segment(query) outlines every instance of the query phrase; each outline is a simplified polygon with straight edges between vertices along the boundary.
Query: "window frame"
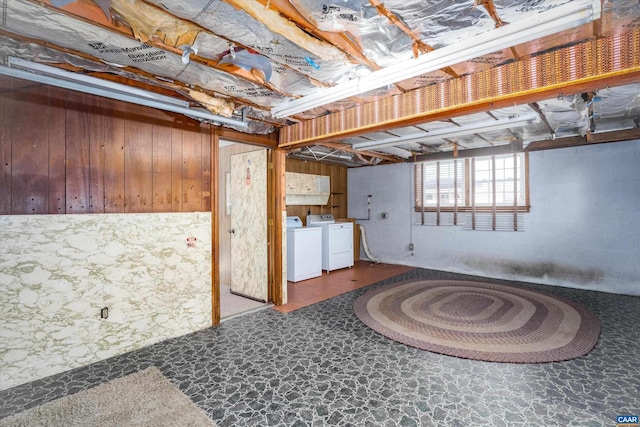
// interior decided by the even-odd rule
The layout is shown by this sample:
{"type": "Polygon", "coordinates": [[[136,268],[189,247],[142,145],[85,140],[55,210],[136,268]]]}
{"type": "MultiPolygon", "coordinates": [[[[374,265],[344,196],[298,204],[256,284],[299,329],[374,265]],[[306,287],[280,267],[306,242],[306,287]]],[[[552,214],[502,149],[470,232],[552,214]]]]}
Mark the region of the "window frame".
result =
{"type": "Polygon", "coordinates": [[[475,229],[475,219],[476,213],[491,213],[494,231],[496,227],[496,216],[500,213],[514,213],[514,229],[517,229],[517,214],[530,212],[529,183],[529,158],[527,152],[515,152],[517,153],[501,154],[464,158],[454,158],[443,160],[425,160],[414,164],[414,211],[421,213],[421,224],[425,225],[425,213],[436,213],[436,225],[441,225],[441,213],[453,213],[453,225],[460,225],[458,213],[471,213],[472,229],[475,229]],[[514,184],[514,203],[509,205],[496,203],[496,159],[501,159],[509,156],[514,156],[514,179],[501,181],[514,184]],[[491,176],[490,180],[491,192],[490,197],[492,201],[490,205],[479,205],[474,201],[476,194],[475,163],[477,159],[491,159],[491,176]],[[441,205],[441,166],[443,162],[454,163],[454,205],[441,205]],[[436,205],[425,205],[425,173],[428,169],[423,165],[436,163],[436,184],[435,193],[436,205]],[[462,166],[464,170],[463,174],[464,204],[457,204],[458,184],[455,180],[458,179],[456,172],[462,166]],[[523,192],[524,203],[518,203],[518,195],[523,192]],[[519,169],[516,156],[522,156],[521,166],[519,169]],[[525,179],[522,188],[518,188],[520,179],[525,179]]]}

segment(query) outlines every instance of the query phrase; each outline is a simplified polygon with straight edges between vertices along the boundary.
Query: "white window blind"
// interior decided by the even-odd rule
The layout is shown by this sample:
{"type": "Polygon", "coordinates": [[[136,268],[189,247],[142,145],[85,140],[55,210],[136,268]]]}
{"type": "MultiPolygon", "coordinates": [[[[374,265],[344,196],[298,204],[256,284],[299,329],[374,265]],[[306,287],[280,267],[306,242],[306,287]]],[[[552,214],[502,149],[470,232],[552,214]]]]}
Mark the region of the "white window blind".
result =
{"type": "Polygon", "coordinates": [[[457,159],[423,162],[415,164],[415,208],[421,214],[420,223],[424,225],[465,225],[465,228],[475,230],[507,230],[522,231],[523,219],[521,212],[529,212],[528,193],[528,159],[526,153],[509,154],[467,159],[457,159]]]}
{"type": "Polygon", "coordinates": [[[416,163],[416,194],[423,198],[417,201],[416,206],[424,206],[426,209],[421,209],[422,215],[422,223],[430,225],[457,225],[459,208],[465,205],[466,193],[465,166],[464,160],[457,159],[441,161],[416,163]],[[419,173],[422,179],[418,179],[419,173]]]}

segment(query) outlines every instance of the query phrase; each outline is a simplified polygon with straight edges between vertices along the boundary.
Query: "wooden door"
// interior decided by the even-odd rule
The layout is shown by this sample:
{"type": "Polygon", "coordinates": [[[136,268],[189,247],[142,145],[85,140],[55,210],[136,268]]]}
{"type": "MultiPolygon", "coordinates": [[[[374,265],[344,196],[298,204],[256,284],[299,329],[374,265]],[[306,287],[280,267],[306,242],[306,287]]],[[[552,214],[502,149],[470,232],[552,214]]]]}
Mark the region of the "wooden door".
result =
{"type": "Polygon", "coordinates": [[[231,243],[231,292],[257,300],[266,302],[268,298],[268,251],[267,228],[267,149],[253,151],[231,155],[230,191],[231,207],[230,223],[231,243]]]}

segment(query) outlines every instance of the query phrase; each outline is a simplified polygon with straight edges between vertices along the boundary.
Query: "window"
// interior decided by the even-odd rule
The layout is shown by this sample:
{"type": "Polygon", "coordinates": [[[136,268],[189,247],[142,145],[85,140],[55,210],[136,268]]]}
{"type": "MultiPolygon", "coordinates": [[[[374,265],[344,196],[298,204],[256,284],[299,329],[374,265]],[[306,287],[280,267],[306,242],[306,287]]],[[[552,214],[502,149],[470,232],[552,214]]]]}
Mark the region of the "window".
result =
{"type": "Polygon", "coordinates": [[[424,225],[463,225],[471,229],[510,230],[521,231],[523,223],[521,213],[529,211],[528,188],[528,157],[526,153],[509,154],[465,159],[456,159],[415,163],[415,208],[420,214],[420,223],[424,225]]]}

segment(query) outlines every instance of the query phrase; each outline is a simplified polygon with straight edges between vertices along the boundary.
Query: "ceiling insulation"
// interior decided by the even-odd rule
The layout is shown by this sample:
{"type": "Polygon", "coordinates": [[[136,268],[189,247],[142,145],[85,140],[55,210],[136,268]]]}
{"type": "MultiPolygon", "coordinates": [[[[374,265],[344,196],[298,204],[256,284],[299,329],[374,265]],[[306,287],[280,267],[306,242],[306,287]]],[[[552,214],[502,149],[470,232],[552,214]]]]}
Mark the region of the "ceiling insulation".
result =
{"type": "Polygon", "coordinates": [[[173,16],[167,12],[143,2],[132,0],[110,0],[112,10],[118,14],[131,28],[136,39],[145,42],[150,42],[156,39],[166,46],[177,47],[184,45],[192,46],[201,29],[197,26],[173,16]]]}
{"type": "Polygon", "coordinates": [[[640,128],[640,3],[636,0],[471,0],[461,1],[439,0],[143,0],[6,0],[0,10],[0,60],[6,69],[14,57],[98,77],[105,77],[173,97],[219,116],[246,121],[247,127],[234,127],[244,132],[263,134],[280,131],[281,146],[292,156],[357,166],[407,160],[434,153],[508,145],[516,142],[526,148],[528,143],[640,128]],[[566,26],[564,30],[523,42],[516,40],[493,52],[470,57],[409,78],[386,82],[373,90],[366,85],[376,71],[412,64],[413,59],[457,45],[471,45],[497,28],[536,23],[538,16],[548,16],[573,5],[593,6],[595,19],[566,26]],[[357,95],[316,104],[306,110],[276,118],[271,109],[302,98],[321,95],[332,86],[355,82],[362,88],[357,95]],[[520,101],[496,103],[496,97],[473,98],[478,92],[505,93],[513,86],[513,78],[532,82],[527,96],[516,97],[520,101]],[[587,87],[565,91],[565,85],[594,63],[604,71],[596,70],[587,87]],[[409,101],[423,109],[377,128],[366,123],[381,123],[391,110],[401,111],[409,101]],[[468,127],[508,121],[531,115],[539,118],[535,122],[473,132],[468,127]],[[581,49],[592,49],[590,41],[606,39],[601,56],[593,63],[579,63],[581,49]],[[503,72],[511,64],[521,64],[517,77],[503,72]],[[562,73],[564,84],[544,78],[562,73]],[[424,114],[426,108],[435,108],[433,118],[424,114]],[[359,149],[357,144],[386,143],[359,149]],[[446,138],[432,137],[445,130],[446,138]],[[551,83],[535,86],[540,79],[551,83]]]}
{"type": "Polygon", "coordinates": [[[178,17],[195,23],[229,41],[225,50],[234,45],[250,48],[288,69],[292,69],[317,80],[318,82],[335,83],[347,78],[349,71],[355,68],[356,64],[351,64],[348,56],[339,49],[308,35],[290,24],[287,27],[286,36],[278,32],[272,32],[270,26],[284,26],[277,21],[283,20],[267,8],[254,1],[256,7],[260,7],[267,18],[256,20],[248,13],[220,0],[209,1],[204,6],[199,2],[192,2],[180,0],[162,0],[150,2],[165,8],[178,17]]]}

